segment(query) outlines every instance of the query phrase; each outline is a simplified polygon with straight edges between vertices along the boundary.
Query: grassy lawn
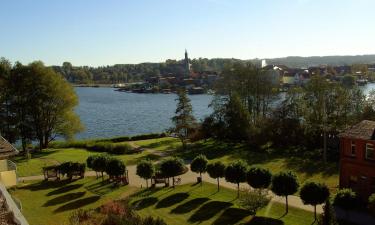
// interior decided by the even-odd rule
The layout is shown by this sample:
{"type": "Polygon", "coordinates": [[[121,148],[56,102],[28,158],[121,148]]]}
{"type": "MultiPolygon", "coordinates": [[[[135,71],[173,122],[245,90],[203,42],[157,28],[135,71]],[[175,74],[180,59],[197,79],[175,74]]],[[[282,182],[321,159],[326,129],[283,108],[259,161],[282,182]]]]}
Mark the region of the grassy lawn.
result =
{"type": "Polygon", "coordinates": [[[150,190],[144,190],[138,193],[132,200],[132,205],[136,207],[138,213],[145,216],[150,215],[163,218],[169,224],[227,224],[249,224],[260,225],[264,224],[273,225],[285,224],[292,225],[310,225],[313,221],[313,213],[295,208],[290,208],[289,214],[283,216],[285,209],[285,205],[273,202],[266,208],[259,211],[256,217],[252,217],[247,211],[239,208],[236,196],[236,191],[231,189],[221,188],[220,192],[217,192],[216,185],[204,183],[202,187],[199,185],[187,185],[177,186],[175,189],[171,188],[165,188],[150,190]]]}
{"type": "MultiPolygon", "coordinates": [[[[149,150],[138,154],[118,155],[114,156],[124,161],[126,165],[135,165],[139,160],[148,158],[149,159],[157,160],[166,155],[177,155],[189,161],[199,154],[205,154],[209,160],[216,161],[221,161],[225,163],[229,163],[241,159],[247,161],[249,165],[258,165],[269,169],[275,173],[284,170],[293,170],[297,175],[301,184],[308,180],[326,183],[334,193],[338,185],[338,163],[332,163],[323,164],[321,159],[311,156],[298,155],[292,151],[287,152],[278,150],[272,150],[256,151],[243,144],[235,144],[221,143],[210,140],[206,142],[202,141],[190,145],[190,149],[185,152],[174,150],[182,148],[178,139],[167,137],[163,138],[135,141],[133,143],[149,150]]],[[[19,176],[39,175],[43,166],[71,160],[72,161],[84,162],[89,155],[98,153],[88,151],[84,149],[47,149],[40,153],[33,154],[33,159],[26,161],[20,157],[14,159],[17,164],[19,176]]]]}
{"type": "Polygon", "coordinates": [[[138,189],[127,186],[114,187],[113,184],[103,183],[101,181],[94,178],[86,178],[72,182],[62,181],[61,182],[53,181],[44,182],[40,181],[21,184],[16,188],[9,191],[10,193],[21,202],[23,214],[31,225],[59,225],[67,223],[70,215],[73,211],[79,208],[95,208],[112,199],[116,199],[130,195],[138,189]]]}

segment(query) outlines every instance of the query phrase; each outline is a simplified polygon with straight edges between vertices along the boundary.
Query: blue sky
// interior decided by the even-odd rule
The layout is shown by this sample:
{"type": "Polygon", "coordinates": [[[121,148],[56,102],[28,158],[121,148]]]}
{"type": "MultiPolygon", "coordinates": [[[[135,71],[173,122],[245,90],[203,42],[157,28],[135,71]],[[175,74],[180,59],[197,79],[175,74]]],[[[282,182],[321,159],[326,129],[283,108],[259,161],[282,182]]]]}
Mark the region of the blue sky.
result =
{"type": "Polygon", "coordinates": [[[109,65],[119,63],[160,62],[169,59],[181,59],[186,47],[190,58],[207,57],[231,57],[244,59],[292,56],[375,54],[375,0],[131,0],[0,0],[0,7],[0,55],[14,61],[18,60],[25,64],[35,60],[42,60],[48,65],[59,65],[68,60],[75,65],[109,65]]]}

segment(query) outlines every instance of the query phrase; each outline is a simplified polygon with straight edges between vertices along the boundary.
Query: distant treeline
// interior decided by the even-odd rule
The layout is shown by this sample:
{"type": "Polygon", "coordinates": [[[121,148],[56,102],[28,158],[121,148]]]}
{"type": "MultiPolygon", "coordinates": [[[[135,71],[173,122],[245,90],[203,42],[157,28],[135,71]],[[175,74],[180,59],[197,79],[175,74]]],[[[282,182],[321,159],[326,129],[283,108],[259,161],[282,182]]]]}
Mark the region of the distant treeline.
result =
{"type": "MultiPolygon", "coordinates": [[[[163,76],[183,76],[185,72],[183,60],[166,60],[165,62],[159,63],[122,64],[118,64],[110,66],[93,67],[85,66],[74,66],[68,62],[64,62],[62,66],[53,66],[53,69],[57,72],[61,73],[66,79],[72,83],[81,84],[99,83],[104,84],[114,84],[119,83],[143,81],[151,77],[162,75],[163,76]]],[[[361,56],[334,56],[312,57],[292,57],[267,59],[267,63],[270,64],[284,65],[291,68],[307,68],[311,66],[326,65],[336,66],[341,65],[366,64],[375,64],[375,55],[363,55],[361,56]]],[[[202,58],[190,60],[191,68],[191,72],[198,73],[207,71],[221,73],[226,65],[238,62],[251,62],[255,64],[260,64],[260,59],[248,60],[244,60],[229,58],[214,58],[212,59],[202,58]]]]}

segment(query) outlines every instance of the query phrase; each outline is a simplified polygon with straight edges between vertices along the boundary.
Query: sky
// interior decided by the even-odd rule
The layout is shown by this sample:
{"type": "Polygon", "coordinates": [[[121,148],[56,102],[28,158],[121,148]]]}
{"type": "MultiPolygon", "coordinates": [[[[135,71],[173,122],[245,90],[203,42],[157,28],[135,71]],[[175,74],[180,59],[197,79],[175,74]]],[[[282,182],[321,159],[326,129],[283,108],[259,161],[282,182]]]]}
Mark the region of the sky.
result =
{"type": "Polygon", "coordinates": [[[125,63],[160,62],[170,59],[182,59],[186,48],[190,58],[235,58],[244,59],[295,56],[350,55],[375,54],[375,0],[59,0],[0,0],[0,57],[4,57],[12,61],[27,63],[40,59],[47,65],[60,65],[67,60],[74,65],[100,66],[125,63]]]}

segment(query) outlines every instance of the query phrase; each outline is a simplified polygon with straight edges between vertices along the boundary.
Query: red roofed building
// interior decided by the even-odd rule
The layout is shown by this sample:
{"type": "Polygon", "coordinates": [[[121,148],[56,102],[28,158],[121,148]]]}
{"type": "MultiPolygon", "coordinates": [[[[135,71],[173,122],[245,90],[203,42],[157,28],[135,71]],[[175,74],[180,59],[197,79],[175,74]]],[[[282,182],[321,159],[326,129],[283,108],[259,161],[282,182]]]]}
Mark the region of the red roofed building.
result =
{"type": "Polygon", "coordinates": [[[375,192],[375,121],[364,120],[358,124],[339,134],[340,142],[340,188],[350,188],[358,194],[363,200],[367,200],[370,195],[375,192]]]}

